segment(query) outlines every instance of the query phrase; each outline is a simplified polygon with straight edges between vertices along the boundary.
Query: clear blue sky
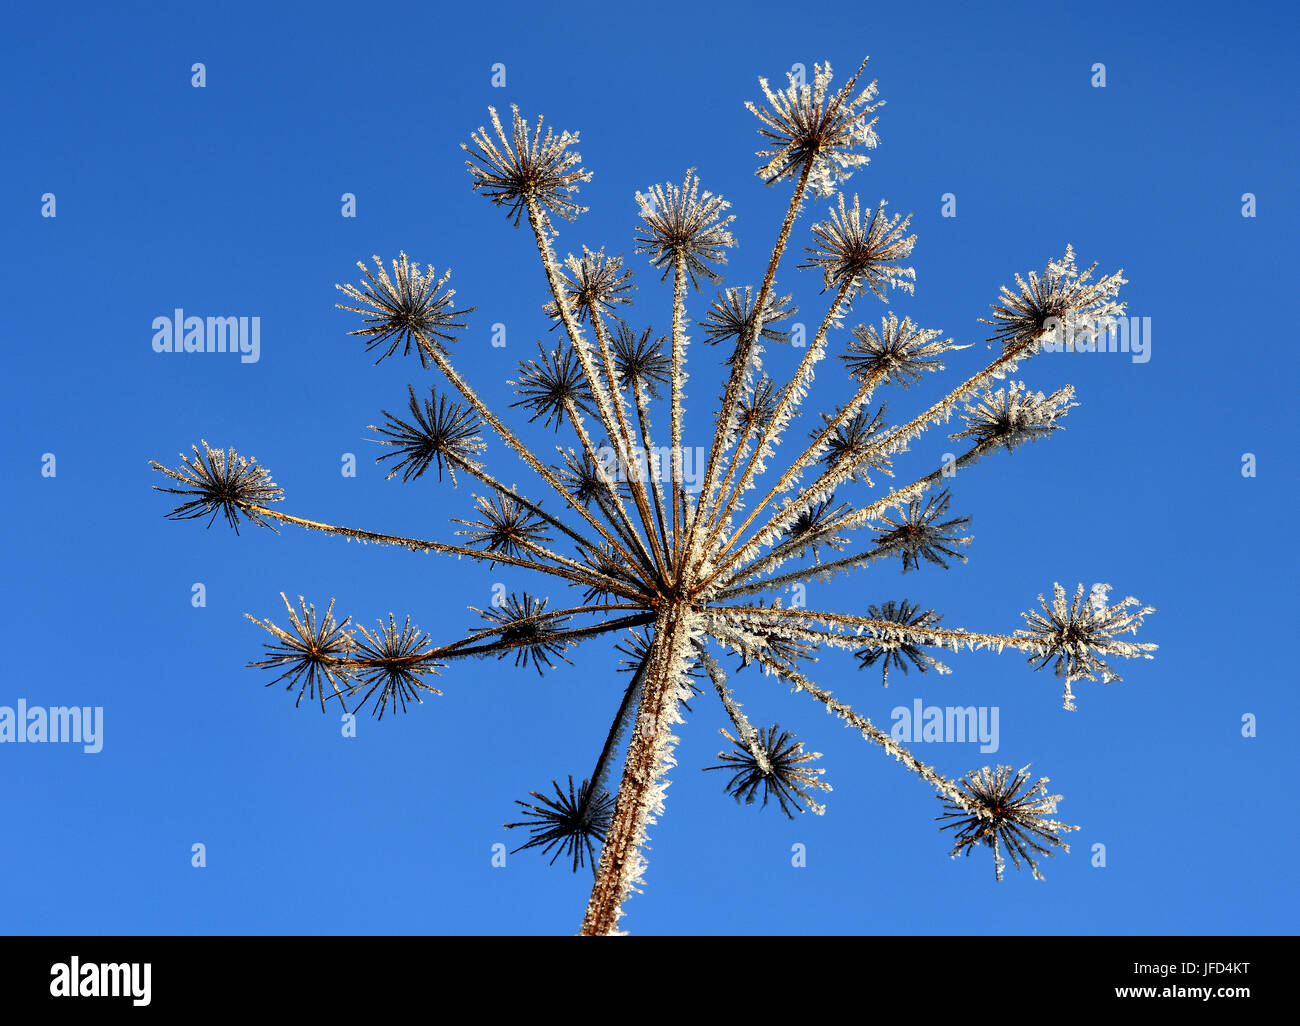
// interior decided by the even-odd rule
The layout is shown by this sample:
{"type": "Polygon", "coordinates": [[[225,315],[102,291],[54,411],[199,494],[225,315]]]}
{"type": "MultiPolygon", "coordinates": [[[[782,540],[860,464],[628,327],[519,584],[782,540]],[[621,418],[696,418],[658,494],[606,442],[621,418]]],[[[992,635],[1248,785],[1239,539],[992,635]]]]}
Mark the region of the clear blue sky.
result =
{"type": "MultiPolygon", "coordinates": [[[[827,654],[813,675],[879,722],[911,702],[999,707],[1000,751],[953,743],[917,747],[950,777],[989,762],[1032,763],[1061,792],[1074,850],[996,885],[986,853],[952,863],[929,790],[810,702],[750,670],[737,679],[752,717],[792,728],[823,756],[832,791],[824,818],[736,805],[712,772],[725,716],[712,695],[699,699],[684,729],[664,822],[653,829],[647,892],[627,905],[629,929],[653,932],[999,933],[1294,932],[1294,683],[1289,659],[1295,558],[1269,540],[1295,508],[1295,355],[1284,311],[1294,290],[1296,17],[1292,4],[1090,5],[782,5],[749,2],[695,5],[684,23],[668,9],[567,4],[548,18],[537,5],[312,5],[120,5],[11,10],[0,46],[5,122],[0,171],[8,300],[4,305],[4,617],[12,638],[0,704],[103,706],[104,751],[91,756],[70,745],[0,745],[4,932],[135,933],[573,932],[591,882],[528,851],[492,868],[493,844],[519,845],[514,799],[591,769],[622,687],[610,643],[594,643],[546,679],[499,662],[455,666],[438,682],[444,693],[405,717],[361,718],[358,738],[245,668],[265,638],[243,613],[284,620],[281,590],[371,623],[391,610],[444,639],[473,623],[493,584],[532,585],[517,573],[310,536],[168,522],[148,459],[170,463],[201,438],[259,458],[286,490],[285,511],[374,529],[445,538],[471,504],[471,487],[384,481],[366,426],[439,379],[412,359],[371,366],[333,289],[374,253],[453,267],[458,298],[477,307],[455,357],[492,403],[510,401],[505,381],[545,333],[543,279],[530,238],[470,190],[460,145],[497,104],[581,132],[590,213],[560,229],[561,254],[586,244],[626,253],[640,280],[632,322],[667,328],[670,293],[631,251],[635,191],[698,167],[705,186],[733,201],[738,241],[726,283],[756,284],[789,193],[755,178],[757,78],[829,58],[841,77],[868,54],[882,94],[881,145],[847,190],[915,214],[917,291],[891,308],[975,345],[914,391],[888,396],[897,415],[913,411],[986,361],[984,317],[1000,286],[1075,245],[1082,263],[1126,269],[1129,313],[1152,318],[1152,357],[1041,355],[1021,368],[1035,389],[1078,388],[1066,431],[959,475],[953,509],[974,518],[969,564],[902,575],[896,562],[809,591],[809,605],[848,610],[907,596],[966,628],[1011,631],[1051,583],[1105,582],[1158,608],[1141,638],[1161,645],[1155,661],[1120,665],[1124,684],[1080,686],[1078,712],[1062,711],[1058,681],[1014,653],[953,656],[951,677],[895,675],[887,692],[846,653],[827,654]],[[155,355],[150,323],[179,306],[194,314],[260,316],[261,360],[155,355]],[[357,478],[339,474],[344,452],[358,454],[357,478]],[[193,843],[206,844],[208,868],[190,867],[193,843]],[[356,194],[358,217],[340,216],[341,194],[356,194]],[[495,322],[508,325],[507,347],[488,345],[495,322]],[[956,194],[957,217],[940,217],[942,194],[956,194]],[[791,867],[791,845],[806,845],[807,868],[791,867]],[[1242,715],[1257,717],[1258,738],[1241,737],[1242,715]],[[41,477],[43,453],[56,454],[57,477],[41,477]],[[207,607],[190,606],[193,583],[206,585],[207,607]],[[191,87],[193,63],[206,64],[206,88],[191,87]],[[1257,477],[1242,477],[1243,453],[1256,454],[1257,477]]],[[[691,390],[700,432],[718,357],[699,350],[691,390]]],[[[780,274],[811,321],[823,306],[809,272],[780,274]]],[[[924,471],[951,443],[933,431],[900,468],[924,471]]],[[[828,361],[814,397],[842,398],[846,382],[828,361]]],[[[864,298],[849,324],[880,318],[881,306],[864,298]]],[[[489,452],[506,481],[515,473],[497,444],[489,452]]]]}

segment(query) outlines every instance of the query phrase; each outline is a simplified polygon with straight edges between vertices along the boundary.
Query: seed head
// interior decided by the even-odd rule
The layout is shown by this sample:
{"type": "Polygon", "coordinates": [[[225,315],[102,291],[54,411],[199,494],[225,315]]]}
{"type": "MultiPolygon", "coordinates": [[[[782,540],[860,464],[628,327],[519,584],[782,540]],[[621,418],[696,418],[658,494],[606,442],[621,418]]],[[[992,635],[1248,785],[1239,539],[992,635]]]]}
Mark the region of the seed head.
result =
{"type": "Polygon", "coordinates": [[[556,780],[551,782],[557,794],[554,799],[535,791],[530,793],[541,805],[516,800],[525,810],[526,821],[504,824],[507,829],[526,827],[531,835],[530,840],[511,853],[541,846],[543,855],[557,849],[551,860],[552,866],[561,854],[573,857],[573,873],[590,858],[594,874],[597,862],[593,842],[603,842],[612,818],[615,805],[614,797],[602,788],[597,796],[589,780],[584,780],[576,792],[571,774],[568,779],[569,787],[567,797],[556,780]]]}
{"type": "Polygon", "coordinates": [[[403,356],[409,355],[413,343],[425,370],[429,365],[430,352],[447,353],[443,342],[456,342],[454,331],[465,328],[465,323],[457,319],[477,308],[452,309],[455,289],[444,289],[452,273],[448,270],[438,279],[431,264],[423,272],[402,252],[397,260],[392,261],[393,273],[391,278],[377,255],[373,256],[378,274],[373,274],[363,263],[357,262],[367,279],[359,289],[350,283],[336,287],[362,306],[335,304],[338,308],[361,314],[366,326],[348,333],[366,338],[367,352],[386,345],[375,364],[394,354],[399,346],[403,346],[403,356]]]}
{"type": "Polygon", "coordinates": [[[854,96],[855,86],[867,63],[866,59],[838,91],[827,93],[832,74],[830,62],[814,65],[813,85],[799,84],[792,72],[788,73],[789,87],[774,93],[765,78],[758,79],[767,99],[767,110],[747,101],[745,106],[761,120],[760,132],[769,147],[756,152],[769,160],[755,172],[770,186],[780,180],[797,177],[805,166],[811,165],[808,188],[816,196],[830,196],[835,190],[835,182],[847,179],[854,169],[867,165],[869,157],[856,151],[859,147],[874,148],[880,142],[874,128],[878,118],[868,116],[885,103],[875,99],[877,92],[875,80],[854,96]]]}
{"type": "Polygon", "coordinates": [[[901,322],[892,311],[887,318],[883,318],[879,330],[873,325],[860,325],[853,329],[853,340],[849,342],[842,357],[850,373],[860,381],[880,374],[882,383],[895,383],[907,387],[920,380],[925,372],[944,370],[944,364],[938,357],[946,352],[967,347],[952,345],[952,339],[941,340],[942,332],[938,330],[919,329],[907,316],[901,322]]]}
{"type": "Polygon", "coordinates": [[[699,180],[693,168],[688,171],[681,187],[670,184],[652,186],[646,195],[636,194],[643,223],[636,238],[636,252],[648,255],[652,266],[664,268],[664,280],[672,270],[679,255],[683,258],[692,287],[699,289],[698,278],[702,277],[712,282],[721,281],[721,276],[708,264],[726,264],[725,249],[737,244],[727,226],[735,220],[734,215],[721,216],[730,204],[712,193],[699,191],[699,180]]]}
{"type": "MultiPolygon", "coordinates": [[[[941,673],[948,673],[948,668],[928,654],[917,644],[892,638],[888,629],[877,629],[871,635],[879,640],[868,646],[858,650],[854,654],[860,661],[859,669],[865,669],[880,661],[882,666],[882,686],[888,686],[888,673],[891,665],[907,674],[909,664],[924,673],[933,667],[941,673]]],[[[918,630],[938,625],[943,617],[932,610],[922,610],[919,605],[889,600],[879,606],[873,605],[868,608],[868,615],[871,619],[892,622],[902,627],[918,630]]]]}
{"type": "Polygon", "coordinates": [[[524,558],[530,555],[529,546],[550,541],[545,522],[509,493],[499,492],[490,496],[475,496],[479,520],[472,521],[453,518],[453,522],[465,525],[469,529],[455,533],[469,537],[471,545],[483,545],[486,551],[500,553],[505,556],[524,558]]]}
{"type": "Polygon", "coordinates": [[[369,429],[385,436],[379,443],[394,449],[375,460],[399,459],[385,477],[389,479],[401,472],[403,481],[419,478],[435,461],[440,481],[445,461],[454,486],[456,466],[478,468],[482,465],[475,458],[487,448],[479,433],[482,427],[481,421],[469,410],[432,391],[422,405],[417,401],[413,387],[408,386],[409,400],[412,422],[408,423],[385,411],[381,411],[388,420],[388,425],[381,427],[370,425],[369,429]]]}
{"type": "Polygon", "coordinates": [[[764,808],[773,795],[787,817],[793,819],[793,811],[804,812],[797,799],[802,798],[816,814],[824,813],[825,807],[813,800],[809,792],[810,787],[828,792],[832,788],[820,779],[825,769],[810,767],[806,764],[821,757],[821,753],[803,753],[803,742],[795,740],[790,731],[781,731],[778,724],[773,724],[764,734],[762,730],[756,732],[752,750],[724,729],[719,730],[735,747],[735,751],[719,752],[720,765],[705,767],[706,771],[720,769],[732,771],[733,775],[724,789],[738,801],[753,804],[761,788],[764,808]]]}
{"type": "Polygon", "coordinates": [[[842,193],[838,198],[838,210],[832,210],[827,220],[813,225],[811,231],[819,245],[805,248],[810,257],[799,267],[822,270],[825,291],[849,283],[846,298],[850,301],[864,286],[869,287],[878,298],[887,303],[886,288],[899,288],[914,294],[915,270],[910,267],[898,267],[894,262],[911,254],[917,236],[904,236],[912,215],[887,217],[883,199],[869,219],[864,218],[856,193],[851,208],[846,208],[842,193]]]}
{"type": "Polygon", "coordinates": [[[255,458],[240,458],[233,447],[226,451],[211,448],[205,440],[201,440],[203,451],[192,445],[194,457],[180,456],[182,467],[176,471],[155,461],[148,461],[154,469],[187,486],[183,488],[151,486],[156,490],[172,494],[196,497],[167,513],[167,519],[195,519],[210,514],[209,528],[218,513],[223,513],[228,523],[238,533],[240,512],[256,525],[275,529],[259,514],[257,507],[283,500],[283,490],[276,486],[266,468],[256,464],[255,458]]]}
{"type": "MultiPolygon", "coordinates": [[[[1029,628],[1017,630],[1016,635],[1039,641],[1045,647],[1038,670],[1054,659],[1056,676],[1064,678],[1064,708],[1075,709],[1072,681],[1084,679],[1106,683],[1122,681],[1102,657],[1153,658],[1149,653],[1157,647],[1153,644],[1121,641],[1118,636],[1127,633],[1135,633],[1147,614],[1155,612],[1154,607],[1143,607],[1135,597],[1129,597],[1113,605],[1107,605],[1110,584],[1096,584],[1085,603],[1083,597],[1084,585],[1079,583],[1073,602],[1067,605],[1065,588],[1055,582],[1053,603],[1050,608],[1043,596],[1039,595],[1042,612],[1022,613],[1029,628]]],[[[1030,663],[1040,658],[1039,654],[1030,654],[1030,663]]]]}
{"type": "MultiPolygon", "coordinates": [[[[559,273],[560,284],[579,323],[585,323],[593,312],[599,317],[616,316],[615,310],[619,305],[631,305],[632,271],[622,271],[622,257],[606,257],[603,249],[593,252],[584,246],[582,258],[577,258],[570,254],[565,261],[566,270],[559,273]]],[[[544,312],[556,320],[555,328],[561,323],[558,305],[553,301],[544,305],[544,312]]]]}
{"type": "Polygon", "coordinates": [[[950,494],[946,489],[937,496],[932,496],[923,504],[919,497],[910,501],[906,510],[897,521],[887,516],[879,518],[891,529],[877,529],[876,543],[878,547],[896,546],[902,557],[904,572],[918,568],[922,558],[943,568],[949,568],[944,556],[966,561],[967,556],[954,550],[953,545],[967,545],[973,539],[956,534],[970,526],[969,517],[959,517],[941,521],[950,503],[950,494]]]}
{"type": "Polygon", "coordinates": [[[412,626],[408,615],[402,629],[396,629],[394,616],[390,613],[387,625],[381,620],[374,636],[363,625],[359,628],[365,641],[358,643],[355,658],[355,675],[357,679],[351,692],[366,691],[356,709],[361,709],[373,694],[378,693],[373,712],[380,720],[391,702],[395,711],[400,703],[401,712],[406,712],[408,699],[421,704],[420,690],[440,695],[441,691],[424,682],[423,677],[437,672],[440,664],[434,661],[435,650],[429,645],[429,635],[412,626]]]}
{"type": "Polygon", "coordinates": [[[325,683],[329,684],[333,694],[343,706],[344,692],[352,675],[352,668],[348,660],[355,647],[352,632],[347,629],[348,617],[337,623],[332,614],[334,602],[332,598],[324,614],[318,618],[314,605],[308,606],[300,595],[300,613],[295,611],[285,595],[281,592],[293,629],[292,634],[269,620],[263,621],[245,613],[247,618],[265,629],[277,640],[273,643],[263,643],[268,657],[246,664],[251,668],[284,670],[279,676],[268,683],[268,688],[287,679],[287,691],[299,684],[296,707],[305,693],[313,699],[319,695],[321,710],[325,711],[325,683]]]}
{"type": "MultiPolygon", "coordinates": [[[[864,408],[842,424],[838,425],[826,443],[826,449],[820,461],[827,471],[832,471],[842,463],[855,461],[878,441],[886,426],[884,419],[886,407],[884,403],[873,413],[864,408]]],[[[890,460],[888,456],[877,456],[867,458],[853,470],[848,479],[861,481],[869,487],[873,484],[868,473],[873,470],[892,476],[889,466],[890,460]]],[[[819,432],[809,432],[809,439],[816,438],[819,432]]],[[[828,422],[834,418],[824,413],[822,418],[828,422]]]]}
{"type": "Polygon", "coordinates": [[[899,288],[914,294],[915,270],[896,266],[895,261],[911,255],[917,236],[905,236],[912,215],[885,216],[886,203],[883,199],[869,219],[864,218],[856,193],[851,208],[846,208],[842,193],[838,198],[838,210],[832,210],[827,220],[814,224],[811,230],[818,243],[817,247],[805,247],[810,257],[799,267],[822,270],[824,289],[837,288],[849,282],[847,297],[850,301],[865,286],[870,288],[878,298],[887,303],[886,288],[899,288]]]}
{"type": "Polygon", "coordinates": [[[471,136],[473,145],[461,144],[470,157],[466,162],[474,187],[498,206],[507,206],[517,228],[530,202],[535,204],[542,228],[555,234],[548,215],[555,214],[570,221],[588,209],[573,202],[580,184],[591,180],[592,175],[581,167],[581,156],[568,148],[579,141],[578,133],[561,132],[558,136],[549,127],[542,137],[543,118],[539,116],[530,141],[528,123],[521,117],[517,106],[512,105],[512,134],[508,139],[494,107],[488,107],[496,138],[492,138],[482,126],[471,136]]]}
{"type": "Polygon", "coordinates": [[[1063,796],[1046,794],[1047,778],[1041,778],[1022,793],[1029,780],[1028,765],[1012,775],[1011,766],[998,766],[995,772],[986,767],[968,774],[957,783],[969,802],[965,806],[947,799],[944,813],[935,818],[953,820],[939,829],[957,829],[952,856],[969,855],[978,845],[991,848],[994,854],[995,878],[1001,882],[1005,867],[1004,850],[1019,871],[1022,859],[1028,864],[1035,879],[1043,880],[1034,855],[1054,856],[1051,846],[1069,851],[1069,847],[1059,836],[1062,832],[1080,829],[1049,818],[1063,796]]]}
{"type": "Polygon", "coordinates": [[[542,419],[543,424],[558,430],[571,408],[595,415],[595,401],[578,358],[572,347],[562,342],[548,355],[538,341],[539,359],[520,363],[518,380],[508,382],[522,398],[510,404],[512,408],[522,407],[534,411],[529,423],[542,419]]]}
{"type": "Polygon", "coordinates": [[[500,609],[477,610],[484,619],[498,626],[499,638],[504,647],[498,655],[498,660],[514,653],[516,666],[527,666],[531,660],[539,675],[543,675],[542,663],[551,669],[555,668],[551,656],[572,664],[563,654],[570,643],[554,639],[568,621],[568,617],[544,617],[548,599],[534,597],[525,592],[521,597],[511,594],[500,609]]]}
{"type": "Polygon", "coordinates": [[[987,341],[1003,343],[1004,350],[1024,346],[1031,353],[1039,342],[1059,336],[1063,342],[1099,337],[1125,309],[1125,304],[1117,301],[1120,288],[1126,281],[1121,270],[1095,282],[1089,282],[1097,263],[1082,272],[1077,269],[1073,248],[1068,245],[1062,260],[1049,262],[1042,277],[1031,271],[1027,282],[1016,274],[1017,292],[1002,286],[999,304],[992,304],[993,318],[980,320],[996,329],[987,341]]]}
{"type": "MultiPolygon", "coordinates": [[[[740,288],[730,288],[720,291],[700,325],[705,329],[704,341],[711,345],[732,341],[736,348],[727,363],[733,362],[741,347],[740,343],[751,335],[756,320],[757,300],[750,286],[740,288]]],[[[783,344],[790,343],[790,332],[779,329],[776,325],[798,313],[798,307],[791,305],[792,295],[779,297],[770,296],[766,303],[760,336],[763,340],[783,344]]]]}
{"type": "Polygon", "coordinates": [[[634,390],[642,388],[653,398],[659,398],[658,387],[670,383],[671,359],[663,350],[664,335],[652,341],[653,328],[646,328],[639,337],[625,323],[620,323],[612,340],[611,347],[620,386],[634,390]]]}
{"type": "Polygon", "coordinates": [[[1023,443],[1040,439],[1061,428],[1058,422],[1077,403],[1071,402],[1074,390],[1068,385],[1050,396],[1040,392],[1028,392],[1023,383],[1012,381],[1007,388],[1001,388],[994,392],[986,388],[982,398],[977,404],[967,404],[963,418],[968,424],[967,428],[950,436],[955,439],[969,437],[980,443],[995,443],[1002,446],[1009,452],[1023,443]]]}

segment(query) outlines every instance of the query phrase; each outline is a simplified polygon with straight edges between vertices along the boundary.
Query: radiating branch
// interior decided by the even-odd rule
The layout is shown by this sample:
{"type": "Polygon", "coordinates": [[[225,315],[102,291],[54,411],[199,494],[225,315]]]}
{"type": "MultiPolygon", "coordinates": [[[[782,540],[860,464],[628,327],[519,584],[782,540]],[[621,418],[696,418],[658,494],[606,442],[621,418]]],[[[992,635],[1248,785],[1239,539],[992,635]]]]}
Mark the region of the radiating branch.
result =
{"type": "Polygon", "coordinates": [[[761,335],[770,297],[779,265],[786,249],[794,222],[801,207],[803,195],[813,170],[814,160],[805,159],[776,239],[755,303],[755,314],[752,330],[738,340],[722,402],[713,440],[706,463],[702,489],[695,504],[690,526],[692,531],[698,531],[700,521],[706,522],[713,503],[720,465],[733,434],[735,409],[742,393],[742,386],[749,372],[750,362],[761,335]]]}
{"type": "Polygon", "coordinates": [[[622,597],[632,599],[642,597],[621,583],[608,578],[600,578],[589,572],[579,575],[562,567],[471,548],[394,535],[385,534],[309,520],[261,507],[254,507],[260,515],[300,527],[342,537],[359,542],[400,546],[414,552],[434,552],[465,557],[489,563],[498,563],[538,571],[586,585],[600,584],[608,587],[609,591],[622,597]]]}

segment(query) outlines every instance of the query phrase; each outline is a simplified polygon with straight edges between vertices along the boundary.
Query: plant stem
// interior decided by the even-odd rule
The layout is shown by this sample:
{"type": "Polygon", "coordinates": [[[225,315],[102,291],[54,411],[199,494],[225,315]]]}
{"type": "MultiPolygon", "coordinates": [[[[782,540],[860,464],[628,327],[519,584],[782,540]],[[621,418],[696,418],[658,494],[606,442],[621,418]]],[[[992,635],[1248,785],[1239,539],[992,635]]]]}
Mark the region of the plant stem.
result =
{"type": "Polygon", "coordinates": [[[613,818],[607,831],[581,933],[584,937],[616,934],[624,900],[641,880],[645,862],[641,850],[647,839],[647,827],[662,810],[667,771],[674,765],[672,725],[681,721],[677,707],[688,694],[684,686],[683,661],[692,655],[691,638],[694,616],[686,604],[673,602],[659,608],[652,641],[653,651],[646,670],[613,818]]]}
{"type": "Polygon", "coordinates": [[[801,171],[768,264],[754,307],[754,321],[749,333],[738,342],[707,462],[703,486],[691,517],[686,547],[690,548],[702,519],[708,516],[712,508],[720,459],[724,458],[727,436],[753,347],[759,344],[768,298],[774,285],[776,272],[789,239],[794,222],[800,209],[812,168],[812,161],[806,161],[801,171]]]}

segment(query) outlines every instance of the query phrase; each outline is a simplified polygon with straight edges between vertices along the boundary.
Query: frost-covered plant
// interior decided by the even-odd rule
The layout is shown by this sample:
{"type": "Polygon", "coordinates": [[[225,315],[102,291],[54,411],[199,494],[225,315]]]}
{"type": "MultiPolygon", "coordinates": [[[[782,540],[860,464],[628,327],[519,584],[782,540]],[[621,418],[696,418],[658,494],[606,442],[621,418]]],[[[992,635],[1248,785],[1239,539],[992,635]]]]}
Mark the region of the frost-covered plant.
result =
{"type": "Polygon", "coordinates": [[[807,675],[801,665],[823,649],[855,653],[863,667],[949,671],[931,652],[1011,648],[1057,671],[1070,709],[1077,680],[1118,680],[1105,659],[1149,657],[1154,645],[1125,641],[1153,610],[1130,597],[1111,605],[1104,584],[1068,604],[1062,587],[1014,633],[983,633],[942,626],[939,613],[890,597],[857,612],[783,607],[781,591],[898,556],[904,571],[963,558],[968,518],[949,515],[950,493],[935,487],[961,467],[1052,433],[1074,403],[1069,386],[1046,397],[1015,381],[992,391],[1062,325],[1081,329],[1121,314],[1121,272],[1098,278],[1076,266],[1073,249],[1002,291],[991,317],[993,361],[911,418],[891,425],[873,401],[886,386],[913,387],[962,345],[895,315],[853,328],[842,357],[854,390],[772,475],[767,473],[835,333],[861,298],[914,288],[908,219],[837,196],[825,219],[812,225],[803,267],[820,273],[825,311],[793,374],[782,381],[762,368],[763,342],[788,345],[791,333],[775,326],[796,310],[775,288],[776,275],[805,202],[832,196],[876,144],[877,84],[858,86],[865,63],[833,92],[829,64],[815,66],[814,82],[774,91],[760,78],[768,106],[747,105],[760,119],[764,182],[794,186],[760,285],[724,288],[699,322],[709,344],[731,348],[700,490],[687,489],[682,472],[689,291],[719,281],[733,238],[728,204],[693,174],[640,194],[635,250],[672,283],[670,326],[664,338],[627,322],[632,273],[602,249],[558,260],[552,218],[575,220],[579,186],[591,178],[572,148],[579,137],[530,124],[515,110],[508,130],[490,107],[491,123],[466,145],[472,185],[532,233],[547,284],[542,317],[564,333],[518,369],[515,406],[547,428],[569,427],[576,441],[553,466],[518,436],[455,369],[449,350],[471,309],[456,309],[444,274],[401,257],[340,288],[363,323],[354,332],[381,361],[400,352],[440,371],[456,395],[408,392],[409,420],[390,414],[378,431],[391,476],[413,481],[434,466],[483,486],[455,544],[379,533],[297,517],[271,508],[284,497],[263,466],[204,443],[175,470],[153,463],[186,499],[169,516],[289,524],[354,540],[459,556],[534,572],[581,590],[582,601],[569,607],[526,592],[480,614],[483,622],[457,641],[436,644],[407,620],[400,630],[392,614],[374,631],[286,598],[292,630],[252,618],[274,638],[255,667],[271,670],[302,698],[404,710],[435,690],[425,680],[459,658],[496,656],[543,673],[579,643],[617,634],[630,676],[591,776],[521,802],[532,846],[595,868],[583,934],[617,933],[625,900],[643,879],[648,828],[661,813],[679,724],[700,679],[710,681],[732,726],[717,768],[731,771],[724,789],[738,800],[822,812],[811,792],[828,790],[815,754],[778,725],[755,727],[734,697],[716,653],[726,651],[812,697],[933,787],[957,833],[953,855],[990,846],[1000,880],[1006,852],[1033,869],[1074,827],[1050,818],[1060,797],[1007,766],[946,778],[807,675]],[[949,421],[964,406],[966,449],[949,464],[868,501],[846,498],[854,486],[866,490],[922,432],[949,421]],[[563,504],[564,515],[493,474],[481,459],[491,430],[563,504]],[[652,414],[666,406],[668,445],[656,449],[652,414]]]}

